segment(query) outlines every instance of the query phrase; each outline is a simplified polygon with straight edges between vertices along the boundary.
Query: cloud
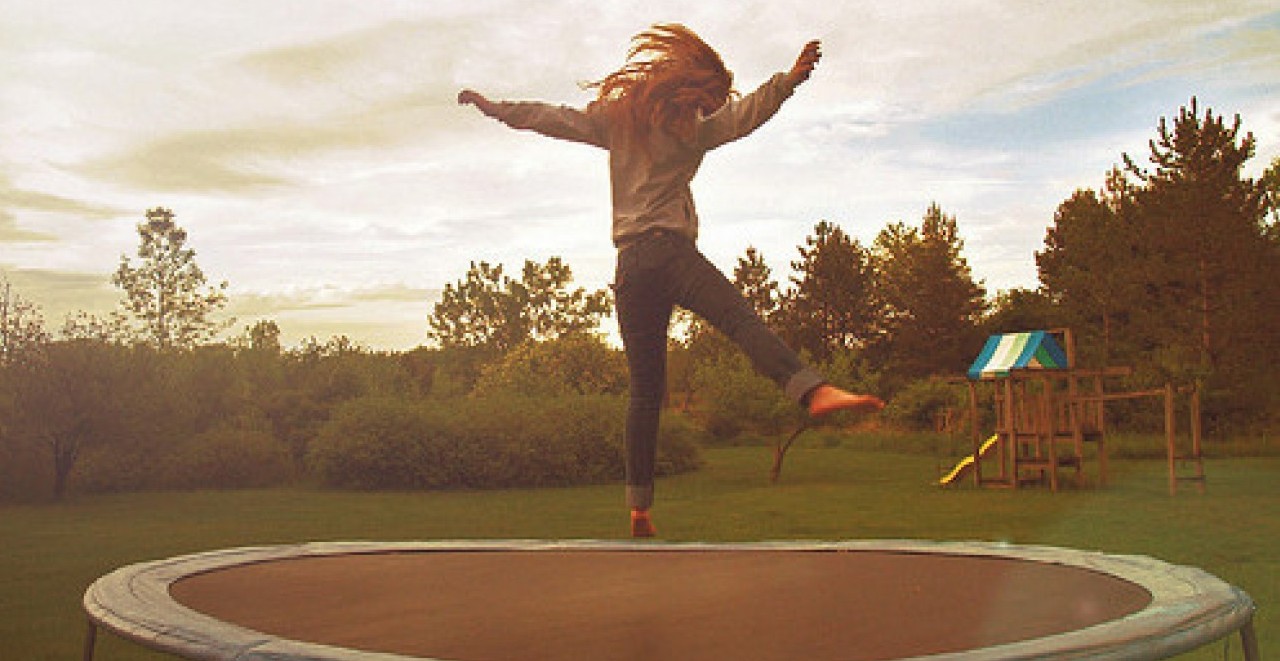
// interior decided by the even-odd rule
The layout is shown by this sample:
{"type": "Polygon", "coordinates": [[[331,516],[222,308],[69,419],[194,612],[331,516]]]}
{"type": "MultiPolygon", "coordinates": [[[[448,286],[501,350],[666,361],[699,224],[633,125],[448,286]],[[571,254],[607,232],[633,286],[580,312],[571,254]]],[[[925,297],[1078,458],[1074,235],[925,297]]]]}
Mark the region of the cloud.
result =
{"type": "Polygon", "coordinates": [[[473,39],[480,28],[476,23],[452,17],[411,20],[394,20],[308,41],[265,48],[244,55],[235,62],[250,71],[269,77],[279,84],[295,88],[340,85],[348,92],[365,94],[417,85],[446,78],[461,47],[473,39]]]}
{"type": "Polygon", "coordinates": [[[563,256],[585,286],[602,286],[611,276],[609,195],[604,152],[508,130],[453,102],[459,87],[474,87],[495,97],[582,105],[590,96],[576,85],[620,66],[631,36],[656,20],[684,21],[720,50],[744,92],[789,64],[806,38],[823,37],[826,56],[814,77],[763,130],[710,156],[694,188],[704,220],[702,248],[727,268],[750,242],[778,261],[778,277],[817,219],[842,222],[866,240],[885,222],[917,220],[931,200],[957,215],[972,251],[975,274],[1000,287],[1034,282],[1033,254],[1057,204],[1080,186],[1096,186],[1121,152],[1142,153],[1160,115],[1171,115],[1194,94],[1217,112],[1239,113],[1259,138],[1259,161],[1277,151],[1280,16],[1271,0],[1226,0],[1219,2],[953,0],[903,3],[745,2],[732,11],[684,0],[653,0],[642,5],[584,0],[471,0],[367,5],[334,0],[177,4],[164,0],[129,0],[108,6],[83,0],[73,6],[26,3],[0,27],[0,135],[0,203],[0,241],[8,242],[5,260],[28,270],[51,296],[58,276],[111,268],[118,254],[132,245],[131,224],[148,205],[170,206],[190,231],[209,279],[231,281],[234,316],[278,316],[287,333],[307,334],[311,328],[371,334],[384,325],[405,342],[414,342],[434,288],[461,277],[472,259],[517,266],[524,260],[563,256]]]}
{"type": "Polygon", "coordinates": [[[15,187],[7,177],[0,175],[0,243],[23,242],[53,242],[59,238],[53,233],[30,230],[19,225],[18,216],[28,216],[32,213],[72,216],[79,220],[101,220],[118,216],[122,211],[113,207],[40,191],[15,187]]]}
{"type": "Polygon", "coordinates": [[[45,317],[46,325],[56,325],[56,321],[79,310],[101,314],[114,308],[119,298],[119,292],[110,282],[110,277],[104,274],[46,269],[18,268],[0,263],[0,276],[8,280],[19,295],[40,307],[45,317]]]}
{"type": "Polygon", "coordinates": [[[370,303],[403,303],[424,304],[428,301],[438,300],[442,290],[435,288],[425,288],[413,287],[399,283],[357,287],[330,286],[301,288],[290,287],[268,292],[230,291],[228,312],[236,316],[260,316],[287,312],[347,309],[370,303]]]}
{"type": "Polygon", "coordinates": [[[104,219],[118,216],[121,212],[119,208],[96,204],[61,196],[37,191],[12,188],[0,177],[0,203],[5,209],[18,208],[29,210],[74,215],[87,219],[104,219]]]}
{"type": "Polygon", "coordinates": [[[366,129],[328,126],[298,126],[284,125],[187,131],[152,140],[121,153],[87,162],[77,168],[81,173],[95,178],[145,190],[160,191],[233,192],[273,187],[291,183],[290,177],[279,173],[281,161],[302,157],[310,153],[346,147],[356,147],[380,141],[375,132],[366,129]]]}
{"type": "Polygon", "coordinates": [[[456,105],[457,71],[466,59],[444,40],[465,42],[474,26],[456,21],[425,20],[392,22],[301,43],[270,47],[220,61],[207,71],[191,98],[163,99],[174,106],[173,114],[195,114],[200,128],[158,128],[119,149],[72,166],[80,174],[119,185],[150,190],[235,193],[314,184],[316,172],[345,166],[349,172],[360,173],[371,155],[381,159],[381,167],[396,155],[430,152],[437,157],[466,145],[470,114],[456,105]],[[216,102],[221,111],[216,116],[192,106],[216,102]]]}
{"type": "Polygon", "coordinates": [[[440,39],[465,41],[473,26],[457,19],[398,20],[264,46],[237,53],[217,53],[195,60],[190,71],[141,70],[100,55],[93,59],[107,60],[99,69],[142,91],[142,96],[115,106],[132,108],[104,116],[116,127],[117,143],[71,163],[70,169],[89,178],[131,188],[176,192],[219,193],[260,192],[284,186],[309,184],[308,174],[318,164],[423,145],[435,137],[450,135],[461,114],[456,110],[454,73],[459,61],[456,50],[440,39]]]}
{"type": "Polygon", "coordinates": [[[30,231],[18,226],[16,217],[6,209],[0,209],[0,244],[19,242],[50,242],[56,240],[56,237],[50,234],[30,231]]]}
{"type": "Polygon", "coordinates": [[[434,288],[418,288],[396,283],[382,285],[349,288],[334,286],[300,288],[292,287],[270,292],[230,292],[227,314],[237,319],[236,329],[245,328],[260,320],[272,320],[280,326],[285,345],[296,344],[309,337],[347,336],[376,347],[413,347],[425,342],[426,318],[442,291],[434,288]]]}

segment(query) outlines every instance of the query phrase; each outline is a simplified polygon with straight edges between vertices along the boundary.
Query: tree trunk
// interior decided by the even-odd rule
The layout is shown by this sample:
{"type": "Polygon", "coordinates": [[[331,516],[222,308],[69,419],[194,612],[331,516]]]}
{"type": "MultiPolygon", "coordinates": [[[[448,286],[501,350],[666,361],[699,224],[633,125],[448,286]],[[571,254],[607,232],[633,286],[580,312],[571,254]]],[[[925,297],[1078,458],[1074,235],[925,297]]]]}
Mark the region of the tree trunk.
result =
{"type": "Polygon", "coordinates": [[[77,454],[73,448],[56,441],[53,445],[54,478],[53,491],[53,497],[55,501],[62,502],[65,498],[71,472],[74,466],[77,454]]]}
{"type": "Polygon", "coordinates": [[[1201,327],[1200,348],[1200,368],[1207,369],[1212,368],[1211,319],[1211,308],[1207,259],[1202,255],[1199,260],[1200,298],[1201,327]]]}

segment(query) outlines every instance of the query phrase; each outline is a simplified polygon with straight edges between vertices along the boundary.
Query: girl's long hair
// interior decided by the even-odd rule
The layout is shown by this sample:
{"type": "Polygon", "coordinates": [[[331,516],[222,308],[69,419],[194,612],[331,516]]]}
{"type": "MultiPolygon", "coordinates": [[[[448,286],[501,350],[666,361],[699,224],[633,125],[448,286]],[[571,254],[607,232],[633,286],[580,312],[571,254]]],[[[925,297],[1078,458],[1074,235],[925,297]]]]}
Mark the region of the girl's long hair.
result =
{"type": "Polygon", "coordinates": [[[588,85],[599,89],[597,98],[592,104],[595,110],[607,113],[612,124],[625,136],[643,144],[652,129],[657,128],[683,140],[690,140],[698,114],[709,114],[721,108],[735,92],[732,88],[732,73],[727,70],[719,54],[690,29],[678,24],[657,24],[633,38],[626,65],[602,80],[588,85]]]}

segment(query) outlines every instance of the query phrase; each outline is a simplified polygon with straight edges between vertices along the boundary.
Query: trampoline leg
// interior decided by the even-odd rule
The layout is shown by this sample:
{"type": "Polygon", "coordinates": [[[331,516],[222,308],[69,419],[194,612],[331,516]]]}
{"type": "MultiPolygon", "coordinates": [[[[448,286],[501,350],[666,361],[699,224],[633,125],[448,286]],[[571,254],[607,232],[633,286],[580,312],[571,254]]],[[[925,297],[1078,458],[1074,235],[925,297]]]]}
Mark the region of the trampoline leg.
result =
{"type": "Polygon", "coordinates": [[[92,661],[94,656],[97,633],[97,628],[95,623],[90,619],[88,622],[85,638],[83,654],[83,661],[92,661]]]}
{"type": "Polygon", "coordinates": [[[1255,630],[1254,629],[1252,619],[1240,629],[1240,634],[1244,658],[1247,661],[1261,661],[1260,653],[1255,630]]]}

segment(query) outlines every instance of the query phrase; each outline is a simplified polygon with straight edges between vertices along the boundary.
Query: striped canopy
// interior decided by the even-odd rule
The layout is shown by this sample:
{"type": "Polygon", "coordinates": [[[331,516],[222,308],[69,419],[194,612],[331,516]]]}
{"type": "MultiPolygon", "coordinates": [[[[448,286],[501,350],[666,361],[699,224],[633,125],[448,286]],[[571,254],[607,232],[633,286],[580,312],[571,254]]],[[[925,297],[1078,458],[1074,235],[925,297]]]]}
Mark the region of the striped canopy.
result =
{"type": "Polygon", "coordinates": [[[1026,332],[1002,334],[989,337],[982,351],[967,372],[969,379],[996,378],[1005,377],[1014,369],[1030,368],[1049,369],[1064,369],[1069,367],[1065,352],[1055,338],[1045,331],[1026,332]]]}

